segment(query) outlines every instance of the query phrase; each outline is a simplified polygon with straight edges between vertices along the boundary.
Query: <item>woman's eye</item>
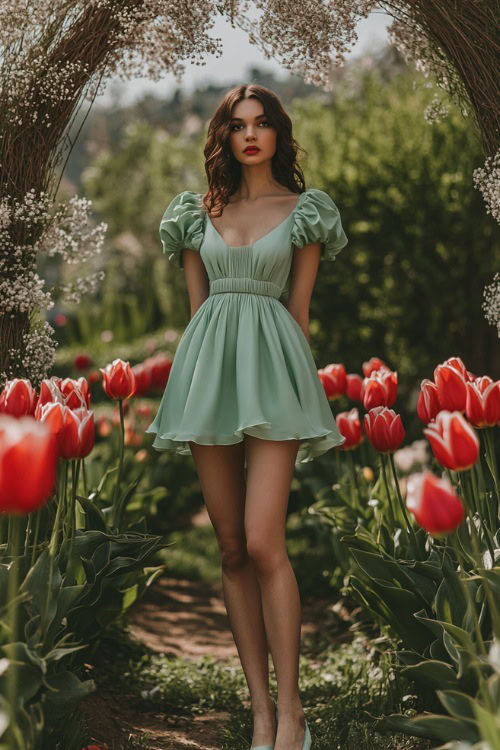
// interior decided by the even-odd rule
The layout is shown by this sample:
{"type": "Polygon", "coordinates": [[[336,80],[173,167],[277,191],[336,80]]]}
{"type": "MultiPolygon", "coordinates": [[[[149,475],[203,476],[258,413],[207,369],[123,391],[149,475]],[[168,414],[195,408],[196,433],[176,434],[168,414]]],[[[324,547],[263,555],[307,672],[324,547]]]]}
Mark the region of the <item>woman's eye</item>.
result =
{"type": "MultiPolygon", "coordinates": [[[[238,124],[232,125],[231,130],[234,131],[236,127],[237,128],[242,127],[238,124]]],[[[259,123],[260,125],[264,124],[266,125],[270,125],[270,123],[269,122],[264,120],[259,123]]]]}

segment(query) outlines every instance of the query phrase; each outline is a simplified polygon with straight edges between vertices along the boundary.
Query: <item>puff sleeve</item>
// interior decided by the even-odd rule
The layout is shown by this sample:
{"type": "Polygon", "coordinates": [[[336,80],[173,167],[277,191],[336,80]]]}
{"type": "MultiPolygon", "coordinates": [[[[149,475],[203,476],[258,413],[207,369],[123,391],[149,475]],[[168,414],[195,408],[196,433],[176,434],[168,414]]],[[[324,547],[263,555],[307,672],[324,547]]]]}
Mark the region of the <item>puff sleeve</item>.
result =
{"type": "Polygon", "coordinates": [[[292,242],[294,246],[300,248],[307,244],[321,242],[320,260],[334,260],[339,251],[348,243],[348,239],[343,229],[339,210],[328,194],[322,190],[311,188],[302,193],[294,214],[294,224],[292,230],[292,242]]]}
{"type": "Polygon", "coordinates": [[[192,248],[199,252],[204,234],[205,213],[201,206],[201,194],[190,191],[183,191],[173,198],[164,213],[160,223],[159,232],[163,248],[163,253],[168,253],[168,260],[174,263],[179,268],[183,269],[181,250],[185,248],[192,248]]]}

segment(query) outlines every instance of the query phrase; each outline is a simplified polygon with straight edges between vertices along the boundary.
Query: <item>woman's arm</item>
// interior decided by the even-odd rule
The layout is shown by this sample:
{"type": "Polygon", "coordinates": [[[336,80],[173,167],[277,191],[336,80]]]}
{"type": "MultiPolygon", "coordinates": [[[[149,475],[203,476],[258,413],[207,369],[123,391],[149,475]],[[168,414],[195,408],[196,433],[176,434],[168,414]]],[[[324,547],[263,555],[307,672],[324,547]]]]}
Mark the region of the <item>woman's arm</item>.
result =
{"type": "Polygon", "coordinates": [[[291,270],[290,288],[286,307],[303,331],[309,342],[309,305],[320,261],[321,243],[312,243],[294,249],[291,270]]]}
{"type": "Polygon", "coordinates": [[[209,282],[207,273],[199,252],[190,248],[186,248],[182,250],[182,261],[186,277],[186,282],[188,289],[191,311],[191,319],[202,304],[209,295],[209,282]]]}

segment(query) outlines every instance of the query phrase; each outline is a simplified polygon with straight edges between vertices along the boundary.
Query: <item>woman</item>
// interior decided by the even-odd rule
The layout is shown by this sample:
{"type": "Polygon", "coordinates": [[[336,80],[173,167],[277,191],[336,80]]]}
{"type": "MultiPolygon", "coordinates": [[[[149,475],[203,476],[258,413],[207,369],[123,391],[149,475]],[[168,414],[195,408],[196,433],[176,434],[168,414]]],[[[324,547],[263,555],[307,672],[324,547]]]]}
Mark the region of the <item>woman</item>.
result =
{"type": "Polygon", "coordinates": [[[323,190],[307,188],[297,160],[298,145],[292,135],[292,123],[275,94],[260,85],[243,85],[228,91],[210,122],[205,150],[208,191],[204,196],[187,190],[173,198],[160,223],[160,236],[169,260],[185,271],[192,315],[179,343],[159,410],[147,432],[157,433],[153,445],[157,450],[171,449],[194,458],[207,510],[216,534],[221,556],[223,593],[229,621],[250,692],[253,720],[252,750],[310,750],[311,738],[300,699],[298,685],[301,609],[297,582],[286,552],[285,533],[287,507],[295,463],[309,461],[344,442],[332,414],[309,345],[308,319],[310,299],[320,260],[332,260],[347,243],[337,206],[323,190]],[[278,686],[278,708],[269,694],[268,647],[271,653],[278,686]],[[278,300],[289,277],[290,289],[286,306],[278,300]]]}

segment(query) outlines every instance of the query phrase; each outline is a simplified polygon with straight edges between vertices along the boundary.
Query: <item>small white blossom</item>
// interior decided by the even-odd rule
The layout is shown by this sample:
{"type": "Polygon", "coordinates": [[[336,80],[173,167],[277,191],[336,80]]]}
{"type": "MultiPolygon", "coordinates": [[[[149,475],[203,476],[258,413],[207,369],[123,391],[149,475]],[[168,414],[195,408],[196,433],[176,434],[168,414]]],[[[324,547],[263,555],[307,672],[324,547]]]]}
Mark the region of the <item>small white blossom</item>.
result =
{"type": "Polygon", "coordinates": [[[487,207],[487,213],[491,214],[496,221],[500,223],[500,148],[495,155],[487,158],[483,167],[475,169],[473,173],[474,186],[481,191],[487,207]]]}
{"type": "Polygon", "coordinates": [[[484,296],[485,300],[482,306],[485,312],[485,319],[491,324],[497,327],[498,336],[500,339],[500,273],[497,272],[492,283],[484,288],[484,296]]]}

